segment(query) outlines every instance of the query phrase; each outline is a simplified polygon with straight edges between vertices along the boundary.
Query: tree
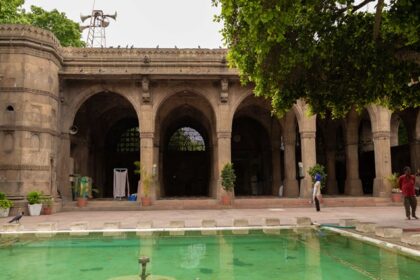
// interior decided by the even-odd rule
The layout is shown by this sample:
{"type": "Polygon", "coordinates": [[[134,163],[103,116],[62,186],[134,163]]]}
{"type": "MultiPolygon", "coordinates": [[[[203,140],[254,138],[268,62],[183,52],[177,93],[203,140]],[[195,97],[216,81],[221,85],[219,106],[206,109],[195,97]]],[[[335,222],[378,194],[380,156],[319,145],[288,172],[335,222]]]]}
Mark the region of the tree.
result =
{"type": "Polygon", "coordinates": [[[375,14],[360,9],[373,0],[365,0],[358,4],[350,0],[303,0],[299,1],[283,0],[212,0],[215,5],[221,4],[221,14],[215,19],[224,22],[222,33],[229,50],[228,58],[232,66],[239,68],[242,83],[254,83],[254,94],[271,99],[273,110],[281,116],[300,98],[306,101],[313,112],[324,116],[331,113],[335,117],[343,116],[352,108],[360,109],[371,103],[377,103],[393,109],[420,106],[419,85],[409,86],[410,79],[419,77],[420,52],[420,2],[413,0],[392,0],[384,11],[379,4],[375,14]]]}
{"type": "Polygon", "coordinates": [[[12,23],[29,24],[46,29],[54,33],[57,38],[60,42],[62,46],[67,46],[82,47],[86,45],[81,39],[81,33],[79,29],[79,25],[66,17],[65,13],[61,13],[55,9],[51,11],[46,11],[38,6],[31,6],[31,11],[27,12],[21,8],[24,3],[24,0],[0,0],[0,24],[12,23]]]}

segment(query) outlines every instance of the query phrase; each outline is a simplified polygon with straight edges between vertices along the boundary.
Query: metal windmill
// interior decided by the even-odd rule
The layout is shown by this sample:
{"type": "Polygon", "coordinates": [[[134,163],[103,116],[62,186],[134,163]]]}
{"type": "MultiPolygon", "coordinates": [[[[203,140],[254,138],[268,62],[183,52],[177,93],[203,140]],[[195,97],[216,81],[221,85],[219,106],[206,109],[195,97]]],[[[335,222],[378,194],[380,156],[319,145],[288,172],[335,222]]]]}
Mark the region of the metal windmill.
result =
{"type": "Polygon", "coordinates": [[[86,41],[87,47],[106,47],[106,41],[105,28],[109,26],[110,23],[107,18],[111,18],[115,20],[117,16],[117,12],[113,15],[104,14],[103,10],[97,10],[93,9],[91,15],[87,15],[85,16],[81,15],[80,17],[82,22],[90,18],[90,25],[80,26],[81,31],[88,28],[88,33],[86,41]]]}

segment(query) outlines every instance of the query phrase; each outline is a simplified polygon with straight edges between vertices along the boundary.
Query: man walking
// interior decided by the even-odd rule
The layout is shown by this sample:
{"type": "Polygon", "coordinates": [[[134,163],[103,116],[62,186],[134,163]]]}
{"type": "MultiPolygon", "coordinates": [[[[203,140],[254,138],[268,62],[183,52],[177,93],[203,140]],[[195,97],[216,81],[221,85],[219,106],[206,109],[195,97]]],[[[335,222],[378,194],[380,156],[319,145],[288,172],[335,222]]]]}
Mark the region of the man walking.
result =
{"type": "Polygon", "coordinates": [[[401,190],[404,197],[404,203],[406,214],[407,220],[410,220],[410,206],[411,208],[411,215],[414,219],[418,219],[415,212],[416,212],[417,202],[416,198],[414,184],[415,186],[415,178],[412,174],[411,176],[411,170],[408,166],[404,168],[404,174],[399,177],[399,186],[401,190]]]}

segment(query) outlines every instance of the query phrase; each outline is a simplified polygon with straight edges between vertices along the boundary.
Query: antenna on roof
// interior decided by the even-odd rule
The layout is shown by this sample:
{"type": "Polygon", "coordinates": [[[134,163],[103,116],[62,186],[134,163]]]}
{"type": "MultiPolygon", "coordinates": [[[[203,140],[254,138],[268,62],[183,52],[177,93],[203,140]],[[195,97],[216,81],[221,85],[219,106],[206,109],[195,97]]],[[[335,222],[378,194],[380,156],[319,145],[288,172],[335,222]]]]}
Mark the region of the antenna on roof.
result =
{"type": "Polygon", "coordinates": [[[80,31],[83,31],[84,29],[88,29],[88,33],[87,37],[86,42],[87,47],[106,47],[106,41],[105,28],[109,26],[110,23],[108,19],[111,18],[116,20],[117,15],[117,11],[112,15],[104,14],[103,10],[97,10],[93,7],[95,7],[95,2],[94,0],[91,15],[81,15],[80,18],[82,22],[87,21],[85,20],[90,19],[90,23],[88,25],[80,26],[80,31]]]}

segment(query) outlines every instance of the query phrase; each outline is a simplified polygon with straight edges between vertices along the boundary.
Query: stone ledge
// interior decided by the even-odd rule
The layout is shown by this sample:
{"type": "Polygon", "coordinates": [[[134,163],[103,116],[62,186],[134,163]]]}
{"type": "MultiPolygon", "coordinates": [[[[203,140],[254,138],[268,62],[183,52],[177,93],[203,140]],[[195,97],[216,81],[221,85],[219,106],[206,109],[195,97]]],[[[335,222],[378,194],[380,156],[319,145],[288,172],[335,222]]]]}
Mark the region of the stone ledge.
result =
{"type": "Polygon", "coordinates": [[[375,232],[376,235],[380,237],[387,238],[401,238],[402,236],[403,231],[401,228],[393,227],[376,227],[375,232]]]}
{"type": "Polygon", "coordinates": [[[81,221],[83,222],[76,222],[71,224],[70,227],[70,235],[77,236],[84,236],[89,235],[88,229],[89,223],[87,222],[81,221]],[[74,232],[76,231],[87,231],[85,232],[74,232]]]}
{"type": "MultiPolygon", "coordinates": [[[[183,221],[170,221],[169,226],[171,228],[184,228],[185,226],[185,222],[183,221]]],[[[185,235],[185,231],[181,230],[175,231],[170,230],[169,233],[169,235],[174,236],[181,236],[185,235]]]]}
{"type": "MultiPolygon", "coordinates": [[[[136,228],[139,229],[149,229],[153,228],[153,222],[151,221],[139,221],[137,224],[136,228]]],[[[139,236],[150,236],[154,233],[152,231],[148,231],[146,232],[136,232],[136,235],[139,236]]]]}
{"type": "Polygon", "coordinates": [[[339,222],[339,226],[342,227],[355,227],[357,223],[358,223],[360,222],[356,219],[340,219],[339,222]]]}
{"type": "MultiPolygon", "coordinates": [[[[249,225],[249,223],[247,219],[234,219],[233,222],[233,226],[236,227],[248,227],[249,225]]],[[[232,229],[232,233],[235,234],[239,235],[243,234],[247,234],[249,233],[249,229],[232,229]]]]}
{"type": "Polygon", "coordinates": [[[356,231],[362,232],[365,233],[374,233],[375,231],[376,225],[375,223],[367,222],[360,222],[356,224],[356,231]]]}
{"type": "Polygon", "coordinates": [[[107,232],[107,230],[115,230],[120,229],[121,225],[121,222],[117,221],[118,222],[105,222],[103,228],[105,231],[103,232],[103,236],[121,236],[122,234],[122,232],[107,232]]]}
{"type": "Polygon", "coordinates": [[[305,227],[313,225],[312,224],[311,218],[307,217],[297,217],[295,218],[296,222],[296,225],[301,227],[305,227]]]}
{"type": "MultiPolygon", "coordinates": [[[[204,228],[213,227],[217,227],[217,224],[215,220],[208,219],[206,220],[202,220],[201,225],[204,228]]],[[[213,230],[203,230],[205,229],[201,230],[201,234],[204,235],[215,235],[217,234],[217,230],[211,229],[213,230]]]]}
{"type": "Polygon", "coordinates": [[[409,245],[420,246],[420,234],[406,234],[402,236],[401,241],[401,242],[409,244],[409,245]]]}

